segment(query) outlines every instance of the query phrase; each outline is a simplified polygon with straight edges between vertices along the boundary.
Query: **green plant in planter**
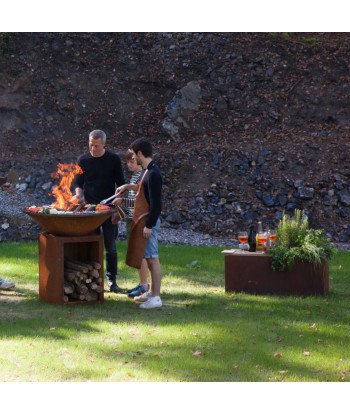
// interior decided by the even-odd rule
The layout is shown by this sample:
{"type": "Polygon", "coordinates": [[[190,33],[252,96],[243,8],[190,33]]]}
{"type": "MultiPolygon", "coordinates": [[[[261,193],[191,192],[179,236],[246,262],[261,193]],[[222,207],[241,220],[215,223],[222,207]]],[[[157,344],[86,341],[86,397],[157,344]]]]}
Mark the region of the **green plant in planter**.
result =
{"type": "Polygon", "coordinates": [[[292,218],[284,213],[276,231],[277,239],[276,244],[267,253],[272,256],[271,263],[272,269],[281,271],[292,268],[296,260],[312,263],[316,266],[320,265],[323,261],[329,261],[335,252],[331,242],[326,236],[323,230],[319,229],[313,229],[309,228],[308,220],[303,211],[296,209],[292,218]]]}

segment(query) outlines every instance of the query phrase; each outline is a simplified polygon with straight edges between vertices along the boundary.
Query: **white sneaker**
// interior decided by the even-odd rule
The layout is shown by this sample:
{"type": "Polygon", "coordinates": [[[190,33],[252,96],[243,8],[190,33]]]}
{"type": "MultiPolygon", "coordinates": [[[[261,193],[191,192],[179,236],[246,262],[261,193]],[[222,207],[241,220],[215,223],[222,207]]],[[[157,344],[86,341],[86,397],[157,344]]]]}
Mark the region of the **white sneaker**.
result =
{"type": "Polygon", "coordinates": [[[139,307],[143,309],[152,309],[162,307],[162,302],[159,296],[153,296],[155,297],[150,297],[148,300],[141,304],[140,305],[139,307]]]}
{"type": "Polygon", "coordinates": [[[3,280],[5,279],[0,278],[0,290],[8,290],[14,287],[15,287],[15,283],[10,282],[3,280]]]}
{"type": "Polygon", "coordinates": [[[150,291],[148,291],[138,296],[136,296],[134,297],[134,301],[139,302],[143,302],[147,301],[151,296],[152,298],[152,292],[150,291]]]}

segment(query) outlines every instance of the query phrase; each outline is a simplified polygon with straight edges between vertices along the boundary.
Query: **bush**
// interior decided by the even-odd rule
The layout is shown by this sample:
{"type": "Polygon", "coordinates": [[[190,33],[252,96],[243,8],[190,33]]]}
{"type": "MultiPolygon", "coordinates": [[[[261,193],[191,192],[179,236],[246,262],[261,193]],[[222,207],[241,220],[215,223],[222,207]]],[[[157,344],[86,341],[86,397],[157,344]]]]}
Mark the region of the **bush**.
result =
{"type": "Polygon", "coordinates": [[[272,258],[271,262],[273,270],[277,270],[281,271],[292,268],[296,260],[312,263],[316,266],[320,265],[323,261],[329,261],[333,255],[335,251],[330,240],[326,236],[323,230],[317,229],[309,229],[308,220],[303,211],[295,210],[293,217],[289,217],[285,213],[276,230],[277,242],[268,253],[272,258]]]}

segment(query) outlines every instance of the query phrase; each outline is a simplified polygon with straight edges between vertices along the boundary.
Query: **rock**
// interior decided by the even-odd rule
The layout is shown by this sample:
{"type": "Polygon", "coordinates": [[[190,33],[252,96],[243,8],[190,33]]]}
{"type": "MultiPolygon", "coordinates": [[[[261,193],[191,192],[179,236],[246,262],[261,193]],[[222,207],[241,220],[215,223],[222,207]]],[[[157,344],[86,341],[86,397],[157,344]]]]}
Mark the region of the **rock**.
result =
{"type": "Polygon", "coordinates": [[[170,223],[179,224],[184,223],[186,220],[182,215],[181,213],[177,211],[173,211],[165,217],[165,220],[170,223]]]}
{"type": "Polygon", "coordinates": [[[46,191],[50,190],[52,186],[52,182],[48,182],[44,183],[41,187],[42,190],[46,191]]]}
{"type": "Polygon", "coordinates": [[[301,186],[298,188],[299,197],[304,200],[309,200],[313,198],[314,196],[314,188],[301,186]]]}
{"type": "Polygon", "coordinates": [[[263,202],[266,206],[270,207],[275,205],[275,203],[272,197],[268,194],[264,194],[262,197],[263,202]]]}
{"type": "Polygon", "coordinates": [[[191,81],[184,87],[180,89],[173,99],[168,105],[165,111],[169,121],[175,124],[179,124],[187,127],[188,123],[195,111],[197,111],[199,108],[201,100],[201,88],[198,82],[194,81],[191,81]]]}
{"type": "Polygon", "coordinates": [[[171,121],[168,119],[164,119],[161,124],[166,133],[175,141],[178,141],[180,138],[179,132],[179,128],[171,121]]]}
{"type": "Polygon", "coordinates": [[[16,189],[17,189],[21,192],[25,192],[28,186],[28,184],[26,183],[20,183],[22,184],[18,184],[16,185],[16,189]]]}
{"type": "Polygon", "coordinates": [[[339,192],[338,193],[338,197],[341,203],[345,205],[346,206],[350,206],[350,194],[349,189],[346,189],[339,192]]]}

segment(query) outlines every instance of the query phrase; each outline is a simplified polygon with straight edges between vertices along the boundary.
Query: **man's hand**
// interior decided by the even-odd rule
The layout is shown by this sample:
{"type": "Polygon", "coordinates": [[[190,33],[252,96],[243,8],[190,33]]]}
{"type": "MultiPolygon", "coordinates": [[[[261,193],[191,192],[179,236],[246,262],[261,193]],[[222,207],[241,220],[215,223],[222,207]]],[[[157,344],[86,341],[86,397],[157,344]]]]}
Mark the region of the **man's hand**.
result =
{"type": "Polygon", "coordinates": [[[71,198],[70,202],[75,204],[77,205],[81,205],[79,204],[84,203],[84,196],[82,195],[75,195],[71,198]]]}
{"type": "Polygon", "coordinates": [[[78,188],[76,190],[76,194],[71,198],[70,202],[76,204],[80,204],[84,203],[84,197],[82,189],[78,188]]]}
{"type": "Polygon", "coordinates": [[[124,184],[126,185],[123,185],[117,188],[116,189],[115,193],[116,197],[119,196],[127,190],[128,190],[127,185],[128,187],[128,184],[124,184]]]}
{"type": "Polygon", "coordinates": [[[143,236],[147,239],[151,236],[152,232],[152,229],[145,227],[144,226],[143,232],[143,236]]]}

